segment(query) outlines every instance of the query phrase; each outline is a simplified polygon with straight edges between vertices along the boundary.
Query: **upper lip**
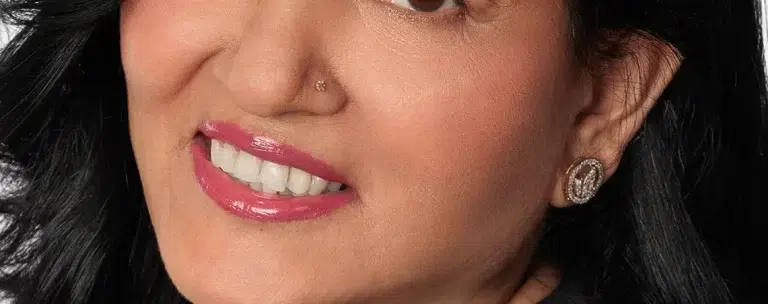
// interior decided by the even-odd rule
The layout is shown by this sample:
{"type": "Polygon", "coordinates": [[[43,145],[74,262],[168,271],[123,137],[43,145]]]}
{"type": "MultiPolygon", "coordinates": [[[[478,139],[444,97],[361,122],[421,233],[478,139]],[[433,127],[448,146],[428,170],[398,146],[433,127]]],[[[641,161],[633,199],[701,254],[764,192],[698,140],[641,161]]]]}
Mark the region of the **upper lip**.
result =
{"type": "Polygon", "coordinates": [[[200,130],[205,136],[226,142],[250,154],[258,157],[264,160],[269,161],[303,170],[310,174],[314,175],[329,181],[333,181],[347,184],[347,181],[330,166],[323,161],[309,154],[289,145],[281,143],[275,139],[262,135],[252,134],[245,131],[237,125],[233,123],[217,121],[206,121],[201,125],[200,130]]]}

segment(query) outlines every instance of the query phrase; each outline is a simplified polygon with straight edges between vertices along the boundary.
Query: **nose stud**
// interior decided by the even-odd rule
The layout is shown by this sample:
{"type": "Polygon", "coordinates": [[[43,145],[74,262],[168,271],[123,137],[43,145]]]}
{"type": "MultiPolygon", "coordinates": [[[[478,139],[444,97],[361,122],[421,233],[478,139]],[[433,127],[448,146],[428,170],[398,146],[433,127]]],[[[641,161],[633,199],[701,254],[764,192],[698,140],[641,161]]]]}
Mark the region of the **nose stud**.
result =
{"type": "Polygon", "coordinates": [[[327,88],[326,83],[324,80],[320,80],[315,83],[315,89],[320,92],[325,92],[327,88]]]}

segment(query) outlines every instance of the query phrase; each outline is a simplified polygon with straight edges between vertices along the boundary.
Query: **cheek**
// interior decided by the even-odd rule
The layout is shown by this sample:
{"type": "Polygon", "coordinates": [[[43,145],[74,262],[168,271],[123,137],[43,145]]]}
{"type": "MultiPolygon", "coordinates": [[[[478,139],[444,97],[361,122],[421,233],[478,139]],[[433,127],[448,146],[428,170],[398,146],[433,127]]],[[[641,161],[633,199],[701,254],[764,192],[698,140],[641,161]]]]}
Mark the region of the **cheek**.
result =
{"type": "MultiPolygon", "coordinates": [[[[190,107],[182,95],[203,64],[243,29],[241,14],[246,11],[250,1],[244,0],[126,0],[121,3],[120,27],[121,55],[127,88],[131,139],[149,208],[153,215],[152,221],[158,226],[167,227],[169,205],[162,203],[176,201],[178,193],[168,190],[173,188],[172,181],[189,179],[184,169],[189,155],[184,151],[191,137],[191,131],[198,122],[196,118],[200,116],[201,109],[190,107]]],[[[157,229],[158,233],[165,233],[165,229],[157,229]]]]}
{"type": "MultiPolygon", "coordinates": [[[[385,198],[387,202],[370,206],[382,214],[397,212],[396,219],[387,229],[421,232],[412,241],[430,240],[431,244],[422,247],[439,252],[435,248],[465,244],[468,240],[481,239],[494,244],[514,244],[533,228],[548,207],[546,199],[550,194],[555,170],[565,149],[567,113],[562,105],[568,101],[576,68],[571,62],[566,39],[552,38],[553,34],[565,31],[542,28],[543,32],[553,30],[539,39],[479,38],[472,44],[484,47],[459,46],[447,49],[438,56],[404,57],[419,51],[397,49],[395,53],[384,49],[356,55],[360,58],[378,58],[360,65],[369,67],[349,74],[360,75],[360,83],[350,87],[366,89],[352,92],[354,100],[366,101],[351,106],[365,123],[365,128],[355,132],[356,140],[366,143],[366,166],[371,168],[364,195],[373,200],[385,198]]],[[[490,251],[499,247],[485,245],[475,247],[490,251]]],[[[455,253],[464,251],[447,249],[443,251],[455,253]]],[[[512,30],[509,37],[517,37],[512,30]]]]}
{"type": "Polygon", "coordinates": [[[210,1],[192,0],[167,0],[163,1],[141,0],[131,0],[122,2],[120,29],[121,37],[121,53],[129,94],[142,94],[142,99],[159,100],[171,100],[170,94],[179,91],[205,61],[224,45],[242,32],[244,26],[242,14],[246,11],[250,1],[240,0],[214,0],[210,1]]]}

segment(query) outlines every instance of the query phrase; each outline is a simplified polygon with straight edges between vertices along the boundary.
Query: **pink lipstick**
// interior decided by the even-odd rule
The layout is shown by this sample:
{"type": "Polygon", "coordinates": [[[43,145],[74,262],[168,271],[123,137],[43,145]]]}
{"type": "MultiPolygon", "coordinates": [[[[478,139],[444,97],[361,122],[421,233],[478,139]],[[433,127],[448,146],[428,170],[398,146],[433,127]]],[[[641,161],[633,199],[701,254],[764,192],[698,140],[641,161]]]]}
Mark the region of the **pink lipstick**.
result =
{"type": "MultiPolygon", "coordinates": [[[[209,157],[210,149],[204,140],[196,140],[192,146],[194,169],[197,180],[204,192],[216,203],[234,215],[248,219],[272,222],[280,222],[311,219],[322,216],[344,206],[356,198],[355,192],[349,188],[340,192],[330,192],[317,195],[297,196],[285,196],[257,191],[237,181],[229,174],[214,166],[209,157]]],[[[205,121],[200,128],[200,132],[208,138],[222,141],[230,144],[241,150],[264,160],[300,169],[308,173],[330,181],[346,183],[342,176],[325,163],[309,154],[265,136],[250,134],[230,122],[205,121]]]]}

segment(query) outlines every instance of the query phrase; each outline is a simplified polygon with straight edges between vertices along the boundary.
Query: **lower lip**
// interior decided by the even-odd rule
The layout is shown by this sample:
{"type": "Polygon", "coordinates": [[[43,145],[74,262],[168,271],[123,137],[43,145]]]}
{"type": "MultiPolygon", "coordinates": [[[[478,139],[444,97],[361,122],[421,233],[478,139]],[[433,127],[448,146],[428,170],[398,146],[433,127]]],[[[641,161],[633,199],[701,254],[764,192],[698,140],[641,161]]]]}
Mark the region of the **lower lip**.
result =
{"type": "Polygon", "coordinates": [[[195,175],[199,184],[207,195],[220,206],[236,216],[247,219],[269,222],[282,222],[313,219],[327,214],[346,205],[355,198],[355,194],[350,188],[345,191],[329,193],[313,196],[289,197],[257,192],[245,185],[237,182],[226,173],[215,167],[208,159],[205,146],[202,142],[198,141],[192,144],[192,151],[195,175]]]}

